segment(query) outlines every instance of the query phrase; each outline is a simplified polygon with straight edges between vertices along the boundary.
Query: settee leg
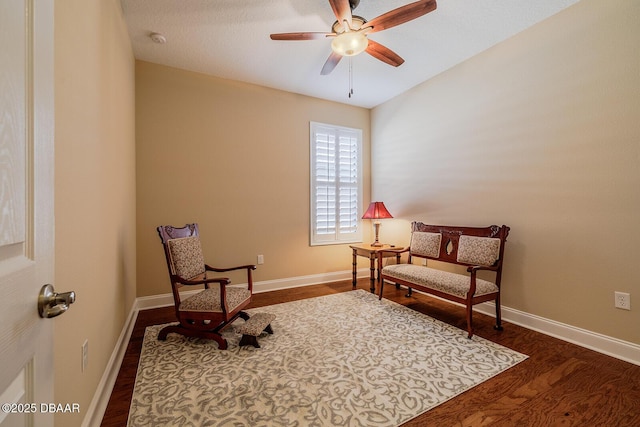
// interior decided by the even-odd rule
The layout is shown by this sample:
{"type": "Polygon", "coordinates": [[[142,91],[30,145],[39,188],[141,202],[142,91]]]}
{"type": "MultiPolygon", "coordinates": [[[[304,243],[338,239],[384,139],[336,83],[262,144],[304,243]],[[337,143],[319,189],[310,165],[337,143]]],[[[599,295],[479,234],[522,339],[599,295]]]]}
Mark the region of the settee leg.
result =
{"type": "Polygon", "coordinates": [[[473,335],[473,321],[472,317],[473,311],[473,306],[469,300],[467,303],[466,311],[467,325],[468,338],[471,339],[473,335]]]}
{"type": "Polygon", "coordinates": [[[494,326],[494,330],[502,331],[503,329],[501,322],[501,310],[500,299],[500,295],[498,294],[495,301],[496,313],[496,325],[494,326]]]}
{"type": "Polygon", "coordinates": [[[404,296],[407,297],[411,297],[412,295],[412,288],[410,287],[408,287],[408,293],[404,296]]]}

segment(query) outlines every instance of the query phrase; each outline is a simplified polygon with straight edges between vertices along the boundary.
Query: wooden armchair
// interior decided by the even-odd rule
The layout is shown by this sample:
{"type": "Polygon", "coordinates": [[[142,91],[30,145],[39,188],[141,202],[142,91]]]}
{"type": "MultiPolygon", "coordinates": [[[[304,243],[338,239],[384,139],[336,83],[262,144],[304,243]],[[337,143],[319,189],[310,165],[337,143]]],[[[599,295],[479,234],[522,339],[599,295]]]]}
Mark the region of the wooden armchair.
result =
{"type": "Polygon", "coordinates": [[[239,316],[246,320],[250,317],[243,310],[251,303],[253,286],[252,271],[256,269],[256,265],[246,265],[228,268],[216,268],[205,264],[199,237],[198,225],[194,223],[180,228],[169,226],[159,226],[157,230],[162,240],[171,283],[176,315],[179,325],[171,325],[164,328],[159,332],[158,339],[164,341],[169,333],[176,333],[189,337],[197,337],[215,340],[222,350],[227,348],[227,343],[220,332],[239,316]],[[209,272],[220,273],[235,270],[246,270],[248,288],[228,287],[230,280],[225,277],[207,277],[209,272]],[[185,287],[204,287],[201,291],[183,298],[178,289],[185,287]]]}

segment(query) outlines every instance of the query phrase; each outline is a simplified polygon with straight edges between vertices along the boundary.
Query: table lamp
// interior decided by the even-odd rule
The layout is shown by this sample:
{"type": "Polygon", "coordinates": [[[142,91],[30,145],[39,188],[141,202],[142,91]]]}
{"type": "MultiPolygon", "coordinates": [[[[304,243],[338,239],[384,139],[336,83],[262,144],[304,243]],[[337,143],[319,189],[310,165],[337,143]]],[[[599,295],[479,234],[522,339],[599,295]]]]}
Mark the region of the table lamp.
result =
{"type": "Polygon", "coordinates": [[[375,238],[375,242],[370,245],[373,247],[380,247],[384,245],[379,242],[378,238],[379,236],[379,231],[381,223],[380,223],[379,219],[393,218],[393,217],[386,208],[383,202],[371,202],[368,208],[361,219],[374,219],[375,238]]]}

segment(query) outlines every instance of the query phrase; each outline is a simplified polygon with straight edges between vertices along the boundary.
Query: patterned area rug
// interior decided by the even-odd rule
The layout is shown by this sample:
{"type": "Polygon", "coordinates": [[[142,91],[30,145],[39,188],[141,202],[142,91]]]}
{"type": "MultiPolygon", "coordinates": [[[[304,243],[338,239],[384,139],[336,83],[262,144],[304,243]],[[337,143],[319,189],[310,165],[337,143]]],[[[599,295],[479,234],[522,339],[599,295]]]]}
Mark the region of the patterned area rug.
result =
{"type": "Polygon", "coordinates": [[[397,426],[523,361],[528,357],[476,336],[469,340],[466,332],[385,299],[381,300],[364,289],[248,310],[249,313],[268,312],[278,316],[272,323],[274,334],[258,337],[261,348],[238,347],[240,336],[233,329],[244,321],[238,320],[224,333],[229,350],[219,351],[215,342],[170,334],[165,342],[157,341],[157,334],[162,325],[149,327],[146,331],[127,426],[397,426]]]}

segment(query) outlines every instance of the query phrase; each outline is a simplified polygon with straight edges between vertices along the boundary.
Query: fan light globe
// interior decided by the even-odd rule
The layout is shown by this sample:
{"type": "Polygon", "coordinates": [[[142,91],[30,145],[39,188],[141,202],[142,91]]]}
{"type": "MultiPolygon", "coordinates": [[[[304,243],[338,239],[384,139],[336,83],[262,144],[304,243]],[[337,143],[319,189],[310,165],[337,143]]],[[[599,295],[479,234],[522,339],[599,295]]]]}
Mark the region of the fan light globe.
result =
{"type": "Polygon", "coordinates": [[[344,56],[354,56],[364,51],[368,45],[368,40],[363,33],[354,31],[347,31],[335,37],[331,44],[332,50],[337,54],[344,56]]]}

